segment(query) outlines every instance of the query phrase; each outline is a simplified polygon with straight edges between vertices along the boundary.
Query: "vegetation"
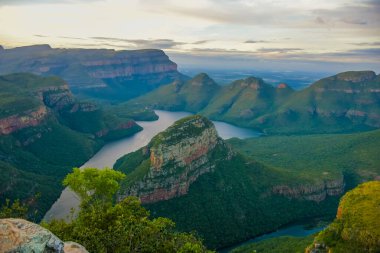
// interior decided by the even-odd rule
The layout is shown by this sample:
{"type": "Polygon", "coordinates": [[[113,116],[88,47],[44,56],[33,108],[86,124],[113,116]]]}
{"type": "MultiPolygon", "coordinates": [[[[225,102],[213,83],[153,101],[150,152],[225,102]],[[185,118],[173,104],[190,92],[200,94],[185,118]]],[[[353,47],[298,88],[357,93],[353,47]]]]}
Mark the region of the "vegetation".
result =
{"type": "Polygon", "coordinates": [[[28,206],[22,203],[18,200],[15,200],[12,204],[9,199],[6,199],[5,204],[0,207],[0,219],[5,218],[24,218],[24,219],[28,218],[28,206]]]}
{"type": "Polygon", "coordinates": [[[380,76],[371,71],[353,71],[322,79],[301,91],[294,91],[287,86],[275,87],[266,83],[261,78],[251,77],[235,81],[226,86],[206,85],[210,83],[209,78],[201,78],[202,74],[183,84],[176,82],[162,87],[136,99],[131,100],[130,104],[170,110],[185,110],[201,114],[211,119],[225,121],[241,126],[257,129],[269,134],[298,134],[355,132],[374,129],[379,127],[380,96],[378,90],[380,86],[380,76]],[[209,90],[202,90],[207,88],[214,87],[209,90]],[[195,83],[204,85],[191,85],[195,83]]]}
{"type": "Polygon", "coordinates": [[[122,173],[109,169],[99,170],[92,168],[82,170],[76,169],[64,179],[64,184],[76,192],[82,198],[81,209],[77,217],[70,223],[60,220],[55,220],[48,224],[44,223],[44,226],[65,241],[75,241],[80,243],[86,247],[90,252],[163,252],[178,252],[187,253],[194,252],[198,253],[207,251],[200,240],[193,234],[175,232],[175,223],[166,218],[159,217],[154,219],[149,219],[149,212],[143,208],[137,198],[129,197],[116,204],[114,196],[119,187],[119,182],[126,176],[122,173]]]}
{"type": "Polygon", "coordinates": [[[308,181],[336,179],[345,176],[346,186],[349,189],[354,187],[364,180],[373,180],[376,176],[380,175],[380,158],[378,155],[378,149],[380,145],[380,130],[351,134],[337,134],[321,135],[299,136],[267,136],[242,140],[236,139],[227,140],[234,148],[243,154],[251,158],[303,179],[308,181]]]}
{"type": "MultiPolygon", "coordinates": [[[[63,188],[60,183],[73,167],[81,165],[97,152],[106,141],[128,136],[142,129],[129,118],[120,117],[94,104],[76,101],[63,80],[57,77],[42,77],[25,73],[0,76],[0,120],[5,120],[1,124],[1,129],[7,127],[5,119],[11,116],[21,118],[25,116],[31,117],[31,110],[35,110],[41,107],[47,109],[47,115],[37,124],[22,126],[18,130],[8,134],[0,134],[0,205],[5,203],[6,199],[14,200],[19,199],[21,203],[30,203],[32,209],[38,209],[37,218],[41,218],[59,196],[63,188]],[[37,194],[41,194],[40,198],[35,201],[34,197],[37,194]]],[[[18,124],[23,124],[24,120],[20,120],[18,124]]]]}
{"type": "Polygon", "coordinates": [[[241,246],[232,250],[231,253],[305,253],[305,248],[313,242],[313,235],[304,237],[299,237],[285,236],[274,238],[264,240],[259,242],[251,243],[241,246]]]}
{"type": "MultiPolygon", "coordinates": [[[[327,250],[338,253],[343,252],[380,252],[380,222],[379,218],[380,208],[380,181],[372,181],[360,185],[344,195],[340,202],[337,214],[335,221],[328,226],[328,228],[318,234],[315,239],[315,243],[321,245],[327,250]]],[[[316,246],[314,245],[309,247],[309,249],[316,246]]]]}
{"type": "Polygon", "coordinates": [[[170,84],[161,87],[151,92],[136,99],[131,100],[126,103],[130,106],[151,107],[159,109],[181,111],[198,112],[206,106],[211,98],[221,89],[207,74],[202,73],[187,81],[176,81],[170,84]]]}
{"type": "MultiPolygon", "coordinates": [[[[212,172],[204,174],[191,184],[187,194],[167,200],[143,205],[156,217],[165,216],[176,222],[178,229],[182,231],[191,231],[195,230],[204,238],[207,245],[212,248],[218,248],[230,245],[255,236],[272,231],[284,225],[303,219],[320,216],[333,216],[338,204],[338,197],[328,197],[323,202],[308,201],[301,197],[290,198],[272,193],[273,186],[282,185],[309,186],[310,182],[305,182],[303,178],[285,170],[270,167],[238,153],[234,155],[231,160],[227,159],[229,151],[227,146],[223,144],[217,144],[217,146],[207,153],[207,166],[213,168],[212,172]]],[[[170,146],[171,141],[179,136],[186,135],[180,138],[196,137],[198,133],[193,133],[183,123],[201,116],[194,116],[178,121],[163,133],[157,135],[146,147],[120,158],[114,166],[115,170],[121,171],[127,174],[127,178],[123,180],[121,192],[127,187],[137,183],[145,177],[150,170],[149,148],[159,143],[170,146]]],[[[178,166],[174,167],[169,163],[161,171],[179,172],[186,168],[178,166]]],[[[165,176],[161,176],[162,185],[166,185],[165,176]]]]}

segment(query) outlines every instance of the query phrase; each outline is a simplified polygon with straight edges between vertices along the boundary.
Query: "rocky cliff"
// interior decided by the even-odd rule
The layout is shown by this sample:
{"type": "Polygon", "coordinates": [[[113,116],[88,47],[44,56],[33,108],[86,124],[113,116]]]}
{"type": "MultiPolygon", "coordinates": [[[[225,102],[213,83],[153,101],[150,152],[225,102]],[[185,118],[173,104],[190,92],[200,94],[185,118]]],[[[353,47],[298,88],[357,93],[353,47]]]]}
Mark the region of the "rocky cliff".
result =
{"type": "Polygon", "coordinates": [[[0,219],[0,252],[23,252],[46,253],[89,253],[82,245],[72,242],[63,242],[47,229],[45,229],[38,225],[25,220],[9,218],[10,219],[0,219]]]}
{"type": "MultiPolygon", "coordinates": [[[[132,172],[130,178],[134,178],[137,173],[145,173],[139,176],[139,180],[128,181],[119,195],[119,200],[130,195],[138,196],[143,203],[150,203],[169,199],[187,194],[190,186],[195,181],[202,175],[213,171],[218,160],[223,159],[230,160],[233,153],[218,135],[214,126],[209,120],[200,116],[191,116],[178,121],[172,126],[165,131],[155,136],[147,146],[139,150],[141,156],[145,158],[134,172],[132,172]],[[225,156],[219,159],[215,159],[214,153],[223,152],[225,156]]],[[[122,164],[124,159],[128,160],[130,158],[126,157],[119,160],[115,167],[119,169],[123,170],[124,165],[122,164]]]]}
{"type": "MultiPolygon", "coordinates": [[[[180,120],[163,132],[154,137],[148,145],[119,159],[113,168],[124,172],[127,176],[121,187],[118,198],[119,200],[131,195],[138,196],[146,208],[150,210],[152,215],[156,217],[162,216],[167,217],[175,221],[179,230],[188,231],[196,231],[204,238],[207,245],[214,248],[230,245],[244,239],[275,230],[284,225],[302,219],[330,214],[337,204],[338,196],[343,190],[343,183],[340,179],[335,182],[329,181],[319,184],[311,180],[305,181],[277,168],[275,169],[232,150],[225,142],[218,137],[212,122],[201,116],[192,116],[180,120]]],[[[260,87],[253,86],[252,90],[260,87]]]]}
{"type": "Polygon", "coordinates": [[[280,195],[285,196],[292,199],[302,199],[309,200],[317,202],[320,202],[324,200],[329,196],[340,196],[344,193],[345,185],[344,181],[343,176],[341,178],[332,180],[325,180],[318,183],[306,183],[302,185],[296,186],[281,185],[277,185],[272,188],[272,193],[280,195]]]}
{"type": "Polygon", "coordinates": [[[31,46],[0,50],[0,74],[6,74],[16,72],[29,72],[44,75],[56,75],[66,80],[75,94],[113,100],[113,99],[124,100],[147,92],[163,84],[169,83],[175,80],[183,80],[185,77],[177,71],[177,65],[169,59],[167,55],[161,50],[156,50],[152,49],[146,50],[119,51],[102,49],[54,49],[47,45],[31,46]]]}

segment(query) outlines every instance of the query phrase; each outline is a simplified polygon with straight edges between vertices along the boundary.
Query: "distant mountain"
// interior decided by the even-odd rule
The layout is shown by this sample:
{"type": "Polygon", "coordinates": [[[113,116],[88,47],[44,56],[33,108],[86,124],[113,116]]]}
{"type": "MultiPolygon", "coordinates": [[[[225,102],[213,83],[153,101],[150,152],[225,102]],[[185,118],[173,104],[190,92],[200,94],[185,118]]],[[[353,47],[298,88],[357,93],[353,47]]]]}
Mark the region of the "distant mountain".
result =
{"type": "Polygon", "coordinates": [[[61,182],[64,176],[75,166],[80,166],[89,158],[107,141],[130,135],[142,129],[133,120],[126,118],[119,118],[91,103],[78,102],[73,96],[66,82],[57,77],[42,77],[31,74],[13,74],[0,76],[0,201],[3,202],[7,198],[13,200],[18,198],[32,203],[41,211],[37,214],[40,218],[58,197],[62,188],[61,182]],[[41,198],[35,201],[34,195],[41,193],[41,198]]]}
{"type": "Polygon", "coordinates": [[[52,48],[48,45],[35,45],[8,49],[0,50],[0,74],[8,74],[18,72],[29,72],[46,76],[51,75],[59,76],[69,83],[70,87],[74,94],[86,97],[108,100],[117,100],[124,101],[148,92],[158,87],[163,84],[167,84],[175,80],[183,80],[187,78],[178,72],[176,64],[169,60],[168,56],[161,50],[150,49],[144,50],[119,51],[104,49],[64,49],[52,48]]]}
{"type": "Polygon", "coordinates": [[[289,86],[282,84],[276,88],[269,84],[265,83],[261,78],[250,77],[249,78],[238,80],[223,88],[210,102],[207,107],[200,112],[201,114],[213,119],[222,120],[230,122],[234,122],[243,125],[249,125],[250,121],[261,116],[262,115],[272,111],[294,92],[289,86]]]}
{"type": "Polygon", "coordinates": [[[360,185],[351,191],[345,194],[341,200],[338,209],[335,221],[329,225],[326,229],[318,234],[315,239],[313,245],[306,250],[307,253],[344,252],[380,252],[380,222],[379,217],[380,195],[380,181],[372,181],[360,185]]]}
{"type": "Polygon", "coordinates": [[[250,124],[254,127],[258,127],[269,132],[293,132],[291,133],[303,132],[307,133],[314,132],[339,132],[374,129],[380,127],[380,76],[371,71],[350,71],[319,80],[306,89],[296,92],[280,105],[275,112],[259,117],[250,124]]]}
{"type": "MultiPolygon", "coordinates": [[[[173,110],[187,110],[198,113],[215,120],[220,120],[243,126],[260,130],[266,133],[283,134],[329,133],[348,132],[380,128],[380,75],[376,75],[373,71],[350,71],[319,80],[306,89],[299,91],[295,91],[286,84],[281,83],[276,87],[266,83],[261,78],[251,77],[236,81],[227,86],[219,87],[213,84],[212,89],[204,90],[194,88],[181,91],[182,83],[174,83],[166,85],[143,96],[132,100],[129,104],[145,107],[173,110]],[[187,106],[196,104],[197,101],[200,106],[187,106]]],[[[197,76],[195,80],[203,80],[197,76]]],[[[182,85],[187,88],[191,85],[182,85]]],[[[205,82],[209,82],[209,77],[205,82]]]]}
{"type": "Polygon", "coordinates": [[[139,106],[143,107],[147,105],[153,106],[157,108],[168,110],[182,110],[192,112],[197,112],[203,109],[220,89],[220,86],[215,83],[207,74],[202,73],[187,81],[177,81],[167,85],[162,86],[148,94],[127,102],[126,104],[134,107],[139,106]]]}
{"type": "Polygon", "coordinates": [[[201,116],[196,115],[179,120],[166,130],[155,136],[148,145],[119,159],[113,168],[128,174],[119,193],[119,200],[130,195],[138,196],[144,205],[151,211],[152,215],[169,217],[175,221],[179,229],[186,231],[196,230],[205,239],[205,243],[211,247],[223,247],[266,232],[272,231],[283,225],[305,218],[327,215],[334,212],[337,205],[338,197],[344,192],[344,183],[342,178],[324,179],[305,179],[285,170],[269,167],[243,156],[234,150],[219,137],[212,122],[201,116]]]}

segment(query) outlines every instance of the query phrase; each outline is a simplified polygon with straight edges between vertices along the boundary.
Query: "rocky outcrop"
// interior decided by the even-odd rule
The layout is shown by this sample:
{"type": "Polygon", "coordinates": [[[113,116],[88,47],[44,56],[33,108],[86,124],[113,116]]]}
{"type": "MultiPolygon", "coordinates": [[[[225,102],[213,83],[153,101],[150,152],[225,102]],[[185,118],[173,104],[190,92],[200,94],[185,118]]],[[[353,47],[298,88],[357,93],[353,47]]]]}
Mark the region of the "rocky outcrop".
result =
{"type": "Polygon", "coordinates": [[[4,118],[0,119],[0,135],[6,135],[27,127],[36,126],[40,124],[44,120],[48,113],[47,108],[44,106],[39,106],[38,108],[31,110],[26,111],[21,114],[18,114],[14,115],[4,118]]]}
{"type": "Polygon", "coordinates": [[[58,86],[46,87],[42,89],[38,90],[38,95],[43,102],[47,106],[55,109],[60,110],[66,107],[75,103],[75,100],[67,84],[60,86],[58,86]]]}
{"type": "Polygon", "coordinates": [[[148,146],[140,150],[147,159],[148,169],[142,180],[134,182],[128,187],[120,192],[119,199],[123,198],[130,195],[138,196],[143,203],[150,203],[169,199],[183,195],[187,193],[191,184],[196,181],[199,176],[206,173],[212,172],[216,164],[221,159],[230,160],[233,154],[231,150],[217,134],[216,129],[210,121],[200,116],[192,116],[179,121],[165,131],[154,137],[148,146]],[[217,152],[224,152],[223,158],[216,158],[213,154],[217,152]]]}
{"type": "Polygon", "coordinates": [[[289,198],[296,199],[301,199],[313,201],[318,202],[325,200],[327,196],[339,196],[343,194],[345,186],[343,175],[341,178],[334,180],[329,180],[323,181],[319,183],[313,184],[306,184],[298,186],[277,185],[272,188],[272,193],[284,196],[289,198]]]}
{"type": "Polygon", "coordinates": [[[65,243],[48,230],[34,223],[21,219],[16,219],[11,218],[7,219],[0,219],[0,252],[18,252],[51,253],[89,253],[82,245],[71,242],[65,243]]]}

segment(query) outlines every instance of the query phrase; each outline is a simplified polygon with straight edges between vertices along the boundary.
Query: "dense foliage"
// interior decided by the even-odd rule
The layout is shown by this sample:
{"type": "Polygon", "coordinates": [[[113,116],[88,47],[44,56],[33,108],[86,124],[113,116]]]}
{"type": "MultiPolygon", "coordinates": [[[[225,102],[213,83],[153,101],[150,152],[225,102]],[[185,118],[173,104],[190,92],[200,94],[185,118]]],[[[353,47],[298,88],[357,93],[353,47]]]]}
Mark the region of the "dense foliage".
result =
{"type": "Polygon", "coordinates": [[[327,229],[319,233],[315,239],[315,242],[319,244],[325,244],[327,248],[336,253],[351,252],[380,252],[380,221],[379,217],[380,209],[380,181],[372,181],[360,185],[344,195],[340,202],[336,218],[334,222],[329,225],[327,229]]]}
{"type": "MultiPolygon", "coordinates": [[[[272,193],[272,186],[294,182],[302,185],[302,178],[297,178],[292,175],[266,166],[237,154],[230,160],[226,159],[226,146],[219,145],[208,153],[208,159],[214,171],[202,175],[195,182],[190,185],[189,192],[185,195],[167,200],[144,205],[156,217],[163,216],[172,219],[181,231],[190,231],[195,230],[205,239],[205,243],[210,247],[217,248],[230,245],[251,237],[272,231],[282,226],[300,219],[326,215],[333,216],[338,203],[338,197],[329,197],[323,202],[306,201],[302,198],[298,199],[292,199],[272,193]]],[[[127,177],[122,183],[123,187],[127,187],[144,177],[149,171],[150,165],[149,155],[143,148],[119,159],[113,168],[127,173],[127,177]]],[[[177,129],[184,128],[179,120],[175,125],[177,129]]],[[[173,138],[183,133],[176,132],[173,138]]]]}
{"type": "Polygon", "coordinates": [[[63,188],[61,182],[65,176],[73,167],[81,165],[97,152],[106,141],[128,136],[142,129],[128,118],[118,116],[92,103],[85,103],[76,101],[64,81],[57,77],[42,77],[25,73],[0,76],[0,111],[1,129],[9,127],[7,122],[19,117],[18,125],[23,124],[23,117],[34,117],[30,112],[42,107],[48,112],[40,122],[36,119],[31,119],[34,123],[30,125],[20,126],[18,130],[7,134],[0,134],[0,205],[5,203],[6,199],[14,200],[19,199],[23,203],[27,203],[38,210],[37,217],[41,218],[59,196],[63,188]],[[41,197],[36,201],[33,196],[40,193],[41,197]]]}
{"type": "Polygon", "coordinates": [[[380,145],[380,130],[351,134],[340,134],[297,136],[271,136],[241,140],[237,139],[232,139],[227,142],[237,150],[249,157],[278,169],[279,171],[288,173],[308,181],[313,181],[335,179],[344,175],[346,183],[348,188],[353,188],[363,180],[371,180],[380,174],[380,157],[378,154],[378,149],[380,145]]]}
{"type": "Polygon", "coordinates": [[[86,247],[90,252],[124,252],[206,252],[206,249],[195,235],[187,233],[179,233],[175,231],[175,223],[168,219],[159,217],[154,219],[149,219],[149,212],[141,206],[137,198],[129,197],[115,204],[114,195],[119,187],[119,182],[126,176],[119,172],[108,169],[99,170],[91,168],[82,170],[76,169],[64,179],[64,183],[77,193],[82,198],[81,209],[77,217],[68,223],[62,220],[56,220],[44,225],[48,229],[65,241],[75,241],[80,243],[86,247]]]}

